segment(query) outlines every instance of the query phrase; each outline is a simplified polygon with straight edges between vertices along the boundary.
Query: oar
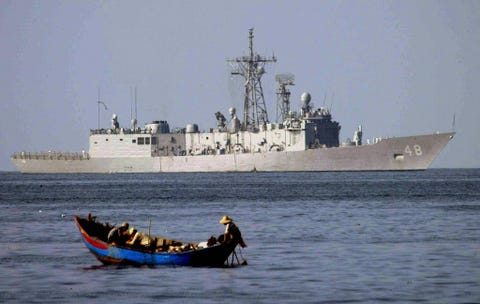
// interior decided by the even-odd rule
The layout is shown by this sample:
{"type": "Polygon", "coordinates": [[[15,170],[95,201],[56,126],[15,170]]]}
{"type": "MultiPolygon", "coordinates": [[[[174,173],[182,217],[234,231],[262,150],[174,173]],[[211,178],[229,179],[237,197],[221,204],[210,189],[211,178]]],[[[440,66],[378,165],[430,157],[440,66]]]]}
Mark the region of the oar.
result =
{"type": "Polygon", "coordinates": [[[241,250],[241,248],[239,248],[240,255],[243,261],[241,265],[248,265],[248,264],[247,260],[243,257],[241,250]]]}
{"type": "Polygon", "coordinates": [[[236,252],[236,250],[234,250],[232,254],[232,257],[231,266],[233,266],[234,259],[236,259],[238,265],[244,265],[242,266],[248,265],[248,262],[247,261],[243,256],[240,250],[240,254],[243,261],[244,262],[240,263],[239,260],[238,256],[236,252]]]}

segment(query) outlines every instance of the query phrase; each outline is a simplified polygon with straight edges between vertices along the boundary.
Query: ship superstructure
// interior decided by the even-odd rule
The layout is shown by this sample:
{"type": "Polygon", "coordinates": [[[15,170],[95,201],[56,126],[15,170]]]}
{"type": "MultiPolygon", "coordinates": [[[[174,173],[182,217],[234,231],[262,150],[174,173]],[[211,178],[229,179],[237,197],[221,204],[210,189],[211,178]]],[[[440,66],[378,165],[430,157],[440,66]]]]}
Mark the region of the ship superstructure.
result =
{"type": "Polygon", "coordinates": [[[195,155],[202,154],[257,153],[276,151],[299,151],[322,147],[339,147],[340,124],[332,120],[332,116],[327,108],[314,109],[311,105],[311,97],[309,93],[303,93],[301,97],[302,105],[300,113],[290,111],[290,92],[286,87],[293,84],[293,75],[277,75],[276,79],[279,85],[277,103],[278,112],[277,119],[278,123],[271,123],[268,118],[261,78],[266,73],[265,65],[276,61],[276,57],[266,57],[255,53],[253,46],[253,29],[249,29],[249,55],[226,60],[233,64],[232,75],[242,76],[245,84],[244,97],[244,110],[242,122],[238,119],[235,108],[229,108],[230,118],[228,123],[224,115],[219,112],[216,113],[217,123],[217,128],[208,133],[198,133],[195,128],[186,128],[186,153],[195,155]]]}
{"type": "MultiPolygon", "coordinates": [[[[294,77],[290,74],[276,75],[278,85],[276,122],[269,121],[261,79],[265,72],[266,63],[275,63],[277,58],[261,56],[254,52],[252,28],[249,32],[249,55],[226,60],[233,66],[232,74],[244,77],[244,110],[242,120],[238,119],[236,109],[231,107],[226,118],[221,112],[215,112],[216,126],[207,132],[200,132],[197,124],[189,124],[182,128],[171,131],[167,121],[159,120],[138,128],[136,119],[132,120],[130,127],[121,127],[117,116],[113,114],[111,129],[90,129],[89,152],[71,153],[45,152],[41,153],[18,152],[13,155],[12,160],[22,172],[74,173],[79,172],[111,173],[116,172],[214,172],[237,171],[355,171],[378,170],[422,170],[427,168],[455,133],[433,134],[382,139],[377,138],[365,146],[362,140],[363,131],[361,125],[354,133],[351,141],[340,143],[339,138],[341,127],[339,123],[333,120],[330,109],[324,107],[314,108],[311,102],[311,96],[308,92],[301,95],[301,107],[298,112],[291,110],[289,86],[294,85],[294,77]]],[[[98,108],[103,103],[98,99],[98,108]]]]}

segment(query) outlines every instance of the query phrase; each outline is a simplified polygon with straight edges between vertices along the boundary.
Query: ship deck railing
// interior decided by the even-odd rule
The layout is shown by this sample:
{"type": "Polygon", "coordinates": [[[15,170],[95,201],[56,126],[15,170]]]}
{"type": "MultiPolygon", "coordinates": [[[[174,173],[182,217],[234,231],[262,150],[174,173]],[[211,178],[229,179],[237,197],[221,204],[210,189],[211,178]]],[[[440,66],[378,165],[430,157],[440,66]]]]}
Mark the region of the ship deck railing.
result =
{"type": "Polygon", "coordinates": [[[154,134],[148,130],[139,128],[133,129],[121,128],[117,128],[119,129],[90,129],[90,135],[113,135],[134,134],[154,134]]]}
{"type": "Polygon", "coordinates": [[[15,152],[12,156],[13,159],[37,160],[86,160],[90,159],[89,153],[85,152],[15,152]]]}

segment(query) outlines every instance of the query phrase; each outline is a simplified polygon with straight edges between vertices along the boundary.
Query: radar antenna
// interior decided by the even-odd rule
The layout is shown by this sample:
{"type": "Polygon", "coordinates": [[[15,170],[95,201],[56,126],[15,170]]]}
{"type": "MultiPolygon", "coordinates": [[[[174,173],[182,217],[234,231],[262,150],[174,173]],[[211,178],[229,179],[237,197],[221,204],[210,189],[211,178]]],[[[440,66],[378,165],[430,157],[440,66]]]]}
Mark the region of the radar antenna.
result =
{"type": "Polygon", "coordinates": [[[275,78],[279,85],[277,93],[277,113],[276,122],[282,122],[282,123],[286,120],[287,116],[290,111],[290,97],[291,93],[286,86],[290,85],[294,85],[295,78],[293,74],[288,73],[286,74],[276,74],[275,78]]]}
{"type": "Polygon", "coordinates": [[[258,130],[260,125],[266,125],[269,121],[261,82],[261,78],[265,71],[264,66],[270,62],[276,62],[276,59],[273,55],[271,58],[258,55],[254,53],[253,46],[253,27],[249,31],[249,56],[243,56],[226,60],[231,63],[233,70],[230,74],[235,75],[241,75],[245,80],[244,113],[242,125],[242,130],[258,130]]]}

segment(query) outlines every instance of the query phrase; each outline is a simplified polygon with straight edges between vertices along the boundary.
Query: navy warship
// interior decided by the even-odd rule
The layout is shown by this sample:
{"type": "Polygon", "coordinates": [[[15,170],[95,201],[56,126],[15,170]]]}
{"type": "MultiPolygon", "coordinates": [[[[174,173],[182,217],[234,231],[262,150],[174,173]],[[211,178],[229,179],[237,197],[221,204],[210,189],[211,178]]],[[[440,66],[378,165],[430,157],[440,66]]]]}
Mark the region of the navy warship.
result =
{"type": "MultiPolygon", "coordinates": [[[[324,107],[314,108],[311,102],[311,96],[308,92],[301,95],[301,107],[297,112],[290,109],[290,94],[289,86],[294,85],[294,77],[290,74],[275,75],[278,85],[277,96],[277,115],[275,124],[269,121],[261,80],[268,63],[276,62],[276,58],[258,55],[253,48],[253,29],[249,29],[249,50],[248,55],[226,60],[232,65],[232,75],[241,77],[244,82],[244,105],[242,119],[238,118],[236,108],[229,108],[228,120],[221,112],[215,112],[216,126],[207,132],[200,132],[197,124],[189,124],[171,131],[167,120],[158,120],[140,127],[134,117],[129,127],[120,127],[118,116],[113,115],[111,129],[90,129],[88,152],[16,152],[10,158],[22,173],[89,173],[196,172],[303,171],[378,171],[401,170],[425,170],[453,137],[454,132],[387,138],[379,137],[364,141],[362,127],[358,126],[350,141],[339,142],[341,125],[332,119],[331,109],[324,107]]],[[[98,107],[103,103],[98,99],[98,107]]]]}

